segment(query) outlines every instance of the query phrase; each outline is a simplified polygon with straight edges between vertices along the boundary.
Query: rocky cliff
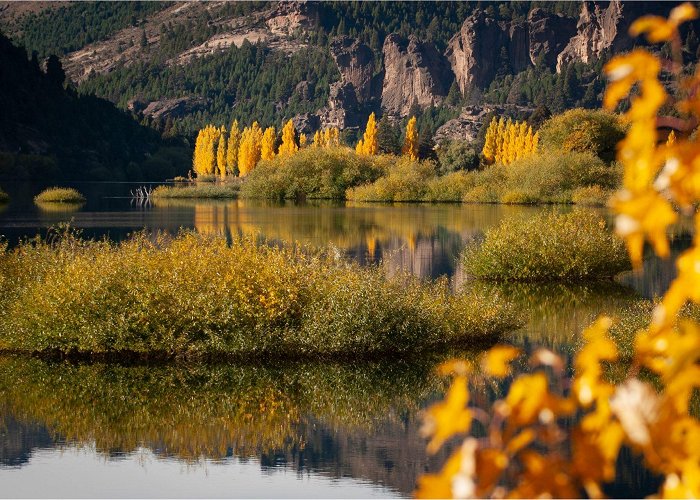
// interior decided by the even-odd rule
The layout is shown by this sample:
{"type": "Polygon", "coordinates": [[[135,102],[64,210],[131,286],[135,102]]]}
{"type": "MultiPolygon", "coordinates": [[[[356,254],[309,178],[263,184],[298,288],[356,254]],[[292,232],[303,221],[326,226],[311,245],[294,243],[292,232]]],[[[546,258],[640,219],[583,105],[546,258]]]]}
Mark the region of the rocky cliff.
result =
{"type": "Polygon", "coordinates": [[[384,72],[381,105],[383,111],[391,115],[406,116],[414,104],[422,108],[439,105],[447,94],[454,77],[447,59],[439,53],[433,44],[419,41],[413,34],[407,39],[395,34],[390,34],[385,40],[383,48],[384,72]]]}

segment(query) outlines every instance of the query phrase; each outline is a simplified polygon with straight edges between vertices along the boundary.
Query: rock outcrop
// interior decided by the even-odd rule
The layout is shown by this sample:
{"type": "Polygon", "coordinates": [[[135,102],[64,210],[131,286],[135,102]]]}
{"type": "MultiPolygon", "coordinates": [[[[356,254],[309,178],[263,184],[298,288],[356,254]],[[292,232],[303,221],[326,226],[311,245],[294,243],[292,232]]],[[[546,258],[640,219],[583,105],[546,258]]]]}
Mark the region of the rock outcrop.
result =
{"type": "Polygon", "coordinates": [[[634,16],[626,15],[624,11],[633,9],[627,9],[627,5],[623,6],[621,0],[612,0],[606,7],[596,2],[584,2],[577,25],[577,32],[557,57],[557,72],[561,71],[564,66],[572,62],[580,61],[586,63],[596,60],[605,50],[609,49],[614,52],[625,50],[632,45],[633,39],[627,35],[628,28],[634,16]]]}
{"type": "Polygon", "coordinates": [[[532,113],[533,109],[524,106],[502,105],[485,105],[481,106],[468,106],[463,109],[459,117],[449,120],[437,130],[433,137],[433,142],[436,144],[451,140],[465,140],[470,142],[475,140],[483,124],[486,117],[489,113],[493,113],[498,116],[506,116],[519,119],[532,113]]]}
{"type": "Polygon", "coordinates": [[[535,66],[539,62],[549,67],[555,67],[558,55],[562,52],[576,32],[576,21],[563,15],[551,14],[540,8],[535,8],[528,14],[528,29],[529,33],[528,48],[530,63],[535,66]]]}
{"type": "Polygon", "coordinates": [[[180,118],[204,109],[208,106],[208,102],[205,98],[193,97],[186,97],[153,101],[145,105],[136,101],[130,102],[128,107],[141,115],[155,119],[165,119],[169,117],[176,118],[180,118]]]}
{"type": "Polygon", "coordinates": [[[425,42],[421,42],[413,35],[406,39],[396,34],[391,34],[385,40],[383,48],[384,64],[384,77],[381,100],[381,107],[387,114],[402,116],[406,116],[413,105],[417,105],[422,108],[439,105],[447,94],[454,78],[447,60],[437,50],[433,44],[425,42]]]}
{"type": "Polygon", "coordinates": [[[500,49],[508,45],[508,35],[495,19],[487,15],[484,11],[479,9],[474,12],[463,24],[459,32],[450,40],[445,54],[450,63],[458,85],[463,94],[472,87],[486,87],[494,77],[498,68],[500,49]]]}
{"type": "Polygon", "coordinates": [[[373,83],[374,67],[374,54],[371,48],[359,40],[344,36],[333,39],[330,46],[331,54],[341,74],[341,81],[348,92],[350,88],[346,85],[350,84],[355,95],[358,103],[365,103],[371,100],[377,93],[373,83]]]}

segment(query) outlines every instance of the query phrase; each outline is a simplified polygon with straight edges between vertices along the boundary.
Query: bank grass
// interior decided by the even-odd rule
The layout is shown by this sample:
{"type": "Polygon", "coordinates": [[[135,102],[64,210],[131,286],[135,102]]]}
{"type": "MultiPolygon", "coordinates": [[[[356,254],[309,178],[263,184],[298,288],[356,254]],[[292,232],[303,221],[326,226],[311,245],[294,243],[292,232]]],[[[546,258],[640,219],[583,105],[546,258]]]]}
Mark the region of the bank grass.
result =
{"type": "Polygon", "coordinates": [[[149,358],[286,357],[344,357],[400,355],[440,349],[450,345],[472,345],[513,329],[520,323],[512,308],[499,296],[480,297],[474,294],[451,294],[446,280],[427,282],[405,275],[389,278],[379,267],[365,268],[336,256],[336,252],[323,252],[297,246],[270,246],[250,238],[225,239],[184,232],[177,236],[138,234],[120,244],[82,239],[66,230],[50,241],[33,240],[3,252],[0,270],[0,304],[4,320],[0,326],[0,348],[9,351],[109,356],[130,355],[149,358]]]}
{"type": "Polygon", "coordinates": [[[373,156],[359,155],[352,149],[345,147],[308,147],[300,150],[292,155],[280,155],[271,160],[261,161],[244,179],[241,189],[241,196],[245,198],[258,198],[278,200],[287,199],[344,199],[346,190],[352,187],[374,181],[384,173],[394,158],[387,156],[373,156]]]}
{"type": "Polygon", "coordinates": [[[202,182],[188,183],[184,185],[180,183],[173,185],[163,185],[156,187],[151,195],[152,198],[169,199],[234,199],[238,197],[240,189],[240,180],[233,180],[229,181],[216,183],[202,182]]]}
{"type": "Polygon", "coordinates": [[[83,203],[86,201],[84,196],[80,192],[73,188],[53,187],[44,190],[34,198],[35,203],[39,204],[46,203],[83,203]]]}
{"type": "Polygon", "coordinates": [[[552,282],[558,281],[569,282],[610,279],[619,273],[631,267],[623,242],[610,231],[603,218],[589,210],[579,209],[563,214],[551,211],[529,217],[507,217],[498,226],[487,230],[483,242],[470,244],[463,253],[462,258],[467,273],[479,279],[499,281],[552,282]]]}
{"type": "Polygon", "coordinates": [[[526,204],[553,203],[562,204],[604,205],[610,191],[618,186],[621,176],[619,165],[615,164],[609,165],[591,152],[567,152],[545,151],[538,154],[519,159],[509,165],[494,164],[475,171],[460,171],[441,176],[431,161],[412,161],[407,158],[397,158],[382,177],[373,182],[348,189],[346,196],[347,200],[369,202],[392,202],[401,201],[424,202],[452,202],[526,204]]]}

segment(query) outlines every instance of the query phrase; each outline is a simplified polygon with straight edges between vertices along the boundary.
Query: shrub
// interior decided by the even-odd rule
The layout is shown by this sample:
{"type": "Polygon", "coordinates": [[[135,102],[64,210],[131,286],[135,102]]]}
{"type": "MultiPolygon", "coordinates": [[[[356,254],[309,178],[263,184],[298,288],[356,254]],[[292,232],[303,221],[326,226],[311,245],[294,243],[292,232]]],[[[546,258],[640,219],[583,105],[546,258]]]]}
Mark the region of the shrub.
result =
{"type": "Polygon", "coordinates": [[[0,326],[0,347],[26,352],[52,351],[112,355],[128,352],[147,357],[275,356],[316,356],[402,354],[440,348],[453,343],[472,343],[510,329],[518,324],[512,309],[497,296],[480,297],[472,293],[451,295],[446,280],[428,284],[411,277],[388,278],[380,268],[367,268],[306,249],[261,245],[251,239],[236,239],[230,244],[223,238],[184,233],[177,237],[137,235],[118,245],[105,241],[82,240],[66,233],[53,244],[34,240],[0,255],[0,309],[4,318],[0,326]]]}
{"type": "Polygon", "coordinates": [[[547,151],[541,154],[524,157],[507,166],[499,165],[491,165],[480,171],[469,172],[464,182],[465,190],[464,201],[473,202],[530,203],[572,203],[573,192],[581,187],[588,188],[596,185],[600,191],[615,188],[618,184],[621,175],[619,165],[615,164],[608,166],[601,160],[590,153],[571,152],[565,153],[547,151]]]}
{"type": "Polygon", "coordinates": [[[80,203],[85,202],[85,197],[74,188],[67,188],[53,187],[44,190],[33,199],[37,203],[80,203]]]}
{"type": "Polygon", "coordinates": [[[487,231],[483,243],[470,245],[463,254],[463,261],[467,272],[481,279],[501,281],[573,281],[610,278],[631,267],[622,241],[608,231],[602,218],[589,211],[577,210],[567,214],[548,212],[530,218],[512,217],[504,219],[500,225],[487,231]]]}
{"type": "Polygon", "coordinates": [[[8,201],[9,201],[9,195],[1,189],[0,190],[0,203],[4,203],[8,201]]]}
{"type": "Polygon", "coordinates": [[[552,117],[544,123],[540,130],[540,137],[544,148],[556,151],[575,152],[588,152],[597,156],[607,162],[611,162],[615,158],[616,144],[625,136],[625,130],[617,115],[603,110],[588,110],[577,108],[552,117]]]}
{"type": "Polygon", "coordinates": [[[429,160],[421,161],[411,160],[406,157],[397,158],[396,164],[390,167],[386,175],[377,179],[374,183],[359,186],[348,190],[345,197],[349,200],[358,201],[422,201],[426,198],[428,181],[435,177],[436,171],[435,164],[429,160]]]}
{"type": "Polygon", "coordinates": [[[479,154],[472,144],[466,141],[458,140],[453,140],[441,145],[438,150],[439,170],[441,174],[446,174],[462,170],[470,171],[478,168],[480,160],[479,154]]]}
{"type": "Polygon", "coordinates": [[[392,160],[388,157],[357,155],[352,149],[344,147],[332,147],[324,148],[306,147],[292,155],[276,157],[268,161],[261,161],[246,177],[241,189],[241,196],[248,198],[285,199],[343,199],[348,188],[376,180],[383,172],[387,163],[392,160]]]}
{"type": "Polygon", "coordinates": [[[608,200],[612,194],[612,190],[602,188],[598,185],[594,185],[592,186],[581,187],[574,190],[571,196],[572,203],[581,205],[594,206],[605,206],[608,200]]]}
{"type": "Polygon", "coordinates": [[[465,194],[472,185],[466,172],[458,171],[446,175],[433,178],[428,181],[426,189],[425,201],[440,202],[459,202],[463,200],[465,194]]]}
{"type": "Polygon", "coordinates": [[[200,183],[170,186],[162,185],[155,188],[151,196],[154,198],[173,198],[218,199],[237,198],[240,188],[240,181],[228,181],[225,183],[200,183]]]}

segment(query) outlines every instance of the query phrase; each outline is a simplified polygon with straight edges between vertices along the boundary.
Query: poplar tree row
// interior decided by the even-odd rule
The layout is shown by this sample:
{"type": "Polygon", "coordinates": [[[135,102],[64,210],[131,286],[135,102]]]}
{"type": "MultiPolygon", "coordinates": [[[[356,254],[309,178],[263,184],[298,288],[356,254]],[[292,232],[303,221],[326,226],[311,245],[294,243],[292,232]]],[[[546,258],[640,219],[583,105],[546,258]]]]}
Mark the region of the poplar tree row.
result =
{"type": "MultiPolygon", "coordinates": [[[[234,120],[229,131],[224,127],[207,126],[199,130],[196,140],[193,158],[193,169],[197,176],[245,176],[254,168],[260,160],[271,160],[276,156],[290,156],[307,145],[306,134],[298,134],[291,119],[282,128],[281,141],[278,146],[277,133],[274,127],[268,127],[263,131],[256,121],[249,127],[240,130],[238,121],[234,120]]],[[[363,137],[356,146],[356,153],[366,155],[376,155],[379,151],[375,113],[369,116],[363,137]]],[[[338,127],[330,127],[316,132],[311,147],[340,147],[340,133],[338,127]]],[[[416,118],[412,117],[408,122],[405,141],[402,152],[413,160],[418,159],[418,135],[416,125],[416,118]]]]}
{"type": "Polygon", "coordinates": [[[494,117],[489,125],[485,137],[485,141],[482,153],[484,159],[488,164],[497,163],[508,165],[518,159],[532,154],[536,152],[539,141],[539,133],[533,133],[532,128],[525,122],[514,122],[510,118],[506,121],[502,116],[498,120],[494,117]]]}
{"type": "MultiPolygon", "coordinates": [[[[297,134],[291,119],[283,127],[279,147],[276,129],[270,126],[264,130],[255,122],[241,131],[237,120],[234,120],[229,131],[224,127],[218,128],[212,125],[208,125],[199,131],[195,144],[193,159],[193,168],[197,176],[217,175],[224,177],[228,175],[245,176],[254,168],[260,160],[270,160],[279,155],[291,155],[307,144],[306,134],[297,134]]],[[[323,138],[315,142],[314,146],[339,145],[339,131],[335,129],[326,129],[317,133],[323,138]]]]}

